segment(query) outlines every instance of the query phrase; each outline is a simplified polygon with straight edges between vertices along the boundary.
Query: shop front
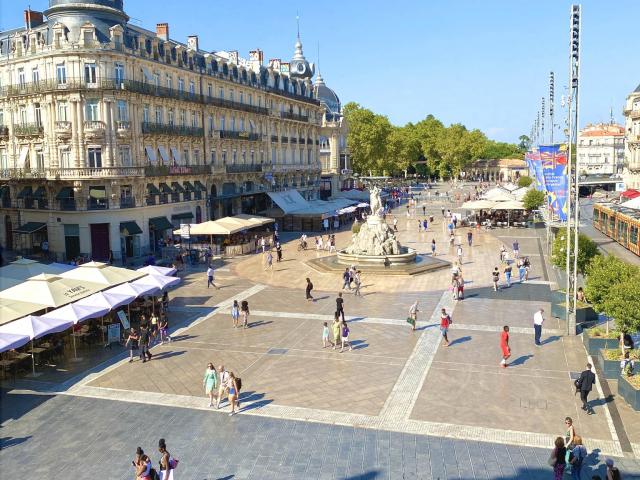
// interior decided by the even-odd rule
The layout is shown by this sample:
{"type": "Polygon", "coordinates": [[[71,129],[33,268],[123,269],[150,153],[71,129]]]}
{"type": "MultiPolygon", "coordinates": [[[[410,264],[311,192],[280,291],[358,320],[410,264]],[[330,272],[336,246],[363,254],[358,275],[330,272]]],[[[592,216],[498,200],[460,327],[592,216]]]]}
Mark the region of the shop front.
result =
{"type": "Polygon", "coordinates": [[[135,221],[120,222],[120,231],[121,253],[123,259],[135,258],[141,256],[140,241],[140,235],[144,232],[135,221]]]}

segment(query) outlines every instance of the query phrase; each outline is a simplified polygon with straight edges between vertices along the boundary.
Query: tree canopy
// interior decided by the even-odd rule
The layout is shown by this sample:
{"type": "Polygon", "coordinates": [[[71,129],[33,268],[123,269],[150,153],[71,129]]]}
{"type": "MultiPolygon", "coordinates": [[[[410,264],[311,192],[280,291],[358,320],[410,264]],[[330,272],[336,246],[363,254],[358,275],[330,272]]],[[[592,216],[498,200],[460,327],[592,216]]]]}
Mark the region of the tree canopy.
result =
{"type": "Polygon", "coordinates": [[[431,114],[416,124],[410,123],[403,126],[393,126],[386,116],[378,114],[351,101],[344,108],[344,115],[349,125],[348,142],[351,154],[353,171],[363,174],[389,174],[402,172],[412,164],[420,174],[446,177],[458,174],[473,161],[482,158],[491,159],[523,156],[519,145],[490,141],[479,129],[469,130],[463,125],[458,123],[446,126],[431,114]],[[415,165],[418,161],[427,163],[415,165]]]}
{"type": "MultiPolygon", "coordinates": [[[[577,268],[579,273],[584,274],[588,267],[595,257],[599,256],[597,244],[587,236],[579,232],[578,239],[578,251],[577,268]]],[[[567,228],[560,228],[553,244],[552,251],[552,261],[555,266],[564,269],[566,266],[566,238],[567,228]]],[[[570,253],[573,259],[574,245],[573,237],[575,230],[571,229],[570,253]]]]}
{"type": "Polygon", "coordinates": [[[612,255],[594,257],[586,270],[585,296],[590,303],[593,304],[596,310],[602,312],[606,312],[605,304],[610,297],[610,290],[617,284],[628,287],[633,284],[633,279],[636,278],[636,283],[640,284],[640,268],[634,265],[629,264],[612,255]]]}
{"type": "Polygon", "coordinates": [[[522,200],[524,206],[526,210],[530,211],[539,209],[545,203],[546,197],[544,192],[537,190],[533,189],[526,192],[522,200]]]}

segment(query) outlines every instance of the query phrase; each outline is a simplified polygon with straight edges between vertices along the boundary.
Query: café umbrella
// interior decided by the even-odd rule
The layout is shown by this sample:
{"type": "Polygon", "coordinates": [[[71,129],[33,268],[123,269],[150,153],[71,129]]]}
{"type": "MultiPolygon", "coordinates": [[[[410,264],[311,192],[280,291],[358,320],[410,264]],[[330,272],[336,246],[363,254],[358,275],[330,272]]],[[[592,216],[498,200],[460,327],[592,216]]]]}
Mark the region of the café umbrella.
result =
{"type": "Polygon", "coordinates": [[[82,299],[74,304],[82,306],[87,305],[94,305],[106,308],[108,311],[130,303],[136,298],[136,295],[129,293],[119,293],[107,291],[101,291],[103,292],[98,292],[88,297],[82,299]]]}
{"type": "Polygon", "coordinates": [[[39,304],[45,307],[59,307],[83,298],[104,288],[104,286],[93,282],[62,278],[59,276],[48,274],[40,274],[29,278],[25,282],[0,292],[0,298],[22,301],[26,299],[33,303],[39,304]]]}
{"type": "Polygon", "coordinates": [[[177,270],[174,268],[155,266],[150,265],[137,269],[136,271],[146,274],[153,275],[167,276],[171,276],[176,273],[177,270]]]}
{"type": "MultiPolygon", "coordinates": [[[[109,308],[96,305],[81,305],[74,303],[54,310],[44,315],[40,316],[41,319],[63,321],[72,321],[74,325],[80,322],[88,319],[101,317],[109,311],[109,308]]],[[[74,358],[77,358],[76,347],[76,336],[72,333],[74,353],[74,358]]]]}
{"type": "MultiPolygon", "coordinates": [[[[157,287],[150,285],[136,285],[134,281],[129,283],[125,283],[104,291],[105,294],[124,294],[133,296],[133,298],[137,298],[141,296],[147,295],[151,295],[158,290],[157,287]]],[[[128,306],[127,313],[129,317],[130,315],[129,304],[128,306]]]]}
{"type": "Polygon", "coordinates": [[[46,306],[34,303],[15,300],[3,299],[0,298],[0,325],[8,323],[12,321],[30,314],[32,314],[45,309],[46,306]]]}
{"type": "Polygon", "coordinates": [[[13,349],[18,348],[29,342],[30,338],[26,335],[20,334],[0,333],[0,353],[9,350],[13,349]]]}
{"type": "Polygon", "coordinates": [[[145,273],[132,270],[112,266],[105,263],[92,261],[81,265],[74,269],[60,274],[60,277],[65,278],[92,282],[104,285],[113,286],[134,280],[143,276],[145,273]]]}
{"type": "Polygon", "coordinates": [[[51,319],[44,319],[41,317],[30,315],[1,326],[0,327],[0,336],[6,334],[23,335],[28,336],[31,341],[32,370],[35,377],[35,362],[33,348],[33,340],[48,334],[60,332],[65,330],[73,325],[73,320],[51,319]]]}
{"type": "MultiPolygon", "coordinates": [[[[154,294],[165,289],[180,283],[180,278],[176,277],[170,277],[154,275],[148,275],[132,283],[132,285],[141,286],[147,286],[155,288],[154,294]]],[[[155,295],[153,298],[153,310],[155,313],[155,295]]]]}

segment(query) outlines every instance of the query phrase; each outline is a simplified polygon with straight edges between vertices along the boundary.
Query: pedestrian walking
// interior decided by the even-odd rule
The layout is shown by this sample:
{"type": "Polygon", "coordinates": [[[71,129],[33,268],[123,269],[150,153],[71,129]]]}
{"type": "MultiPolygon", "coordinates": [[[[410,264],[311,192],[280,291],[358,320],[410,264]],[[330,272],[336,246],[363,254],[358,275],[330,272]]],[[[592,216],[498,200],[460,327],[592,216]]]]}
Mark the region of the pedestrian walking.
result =
{"type": "Polygon", "coordinates": [[[332,330],[334,345],[333,349],[335,350],[337,347],[341,342],[341,326],[340,317],[337,311],[334,314],[334,321],[332,325],[332,330]]]}
{"type": "Polygon", "coordinates": [[[514,258],[519,258],[519,244],[517,240],[515,240],[512,245],[513,249],[514,258]]]}
{"type": "Polygon", "coordinates": [[[214,270],[210,264],[207,269],[207,280],[208,278],[207,287],[208,288],[211,286],[215,287],[216,290],[219,290],[219,288],[214,282],[214,270]]]}
{"type": "Polygon", "coordinates": [[[360,287],[361,289],[361,271],[357,270],[355,275],[354,280],[355,287],[354,296],[361,296],[360,287]]]}
{"type": "Polygon", "coordinates": [[[150,459],[144,452],[141,447],[137,447],[135,456],[132,462],[135,472],[136,480],[151,480],[152,463],[150,459]]]}
{"type": "Polygon", "coordinates": [[[158,449],[161,456],[159,463],[159,480],[174,480],[174,471],[179,461],[172,457],[167,450],[166,443],[165,439],[161,438],[159,441],[158,449]]]}
{"type": "Polygon", "coordinates": [[[450,344],[448,337],[448,330],[452,322],[450,315],[447,313],[445,308],[442,308],[441,312],[441,316],[440,329],[442,335],[445,342],[445,346],[448,347],[450,344]]]}
{"type": "Polygon", "coordinates": [[[540,308],[534,315],[533,321],[534,325],[534,335],[535,333],[534,341],[537,346],[541,346],[541,340],[542,328],[544,321],[544,309],[540,308]]]}
{"type": "Polygon", "coordinates": [[[241,301],[240,309],[243,319],[243,326],[245,329],[248,328],[248,318],[250,313],[249,308],[248,301],[246,300],[241,301]]]}
{"type": "Polygon", "coordinates": [[[506,260],[507,252],[506,247],[503,245],[501,245],[500,254],[500,261],[503,262],[506,260]]]}
{"type": "Polygon", "coordinates": [[[423,216],[427,215],[426,214],[426,206],[424,205],[422,205],[423,216]]]}
{"type": "Polygon", "coordinates": [[[306,297],[307,301],[313,301],[314,299],[312,295],[311,296],[311,292],[313,289],[313,285],[310,279],[307,276],[306,281],[306,288],[305,293],[306,291],[306,297]]]}
{"type": "Polygon", "coordinates": [[[457,228],[457,224],[458,220],[456,216],[453,216],[452,218],[453,228],[455,229],[457,228]]]}
{"type": "Polygon", "coordinates": [[[208,407],[212,407],[213,405],[215,394],[217,390],[217,373],[213,364],[211,362],[207,365],[207,369],[205,371],[203,381],[203,386],[205,390],[205,395],[209,397],[209,402],[208,407]]]}
{"type": "Polygon", "coordinates": [[[622,478],[618,468],[614,466],[614,462],[612,459],[608,458],[605,461],[605,463],[607,471],[607,480],[621,480],[622,478]]]}
{"type": "Polygon", "coordinates": [[[574,439],[574,447],[571,452],[572,457],[570,461],[571,473],[571,478],[574,480],[581,480],[581,470],[584,460],[587,456],[587,450],[583,444],[582,439],[579,435],[576,435],[574,439]]]}
{"type": "Polygon", "coordinates": [[[282,247],[279,241],[277,242],[276,243],[276,247],[277,261],[279,264],[282,260],[282,247]]]}
{"type": "Polygon", "coordinates": [[[266,250],[266,241],[264,237],[261,237],[260,240],[260,244],[263,254],[266,250]]]}
{"type": "Polygon", "coordinates": [[[498,268],[497,265],[492,273],[493,286],[493,290],[497,292],[499,289],[499,281],[500,273],[498,268]]]}
{"type": "Polygon", "coordinates": [[[152,312],[150,319],[150,347],[156,341],[156,337],[159,335],[158,326],[158,318],[155,313],[156,312],[152,312]]]}
{"type": "Polygon", "coordinates": [[[150,337],[148,325],[145,323],[140,325],[140,336],[139,340],[140,346],[140,357],[144,364],[147,360],[151,361],[152,355],[149,351],[149,347],[150,337]]]}
{"type": "Polygon", "coordinates": [[[416,327],[417,319],[417,314],[419,311],[418,305],[420,301],[416,300],[411,306],[409,310],[409,316],[407,320],[408,323],[410,323],[412,327],[412,331],[415,331],[416,327]]]}
{"type": "Polygon", "coordinates": [[[129,349],[130,355],[129,363],[133,362],[133,358],[134,354],[139,348],[139,336],[135,329],[131,327],[130,332],[125,344],[129,349]]]}
{"type": "Polygon", "coordinates": [[[529,274],[531,266],[530,262],[529,257],[525,257],[524,261],[525,271],[525,282],[529,280],[529,274]]]}
{"type": "Polygon", "coordinates": [[[569,463],[569,453],[573,448],[576,435],[576,431],[573,422],[572,418],[567,416],[564,422],[566,430],[564,436],[564,441],[567,451],[565,460],[569,463]]]}
{"type": "Polygon", "coordinates": [[[472,231],[468,231],[470,232],[467,232],[467,236],[468,246],[471,247],[472,245],[473,235],[472,231]]]}
{"type": "Polygon", "coordinates": [[[418,219],[418,232],[422,232],[422,221],[418,219]]]}
{"type": "Polygon", "coordinates": [[[463,252],[462,250],[462,246],[460,245],[458,245],[457,250],[457,255],[459,264],[463,264],[462,259],[463,252]]]}
{"type": "Polygon", "coordinates": [[[428,224],[427,219],[424,219],[423,222],[423,228],[425,232],[428,230],[428,224]]]}
{"type": "Polygon", "coordinates": [[[586,413],[590,415],[594,413],[594,412],[588,400],[588,396],[591,391],[596,379],[595,375],[592,370],[592,365],[587,362],[585,370],[581,372],[580,377],[575,381],[576,388],[580,393],[580,398],[582,402],[582,408],[586,413]]]}
{"type": "Polygon", "coordinates": [[[316,236],[315,239],[315,241],[316,251],[320,251],[322,248],[322,240],[316,236]]]}
{"type": "Polygon", "coordinates": [[[347,288],[351,291],[350,282],[350,274],[349,267],[346,267],[345,270],[342,275],[343,283],[342,289],[343,291],[346,287],[347,288]]]}
{"type": "Polygon", "coordinates": [[[341,315],[343,321],[345,320],[344,307],[344,300],[342,297],[342,292],[338,292],[338,296],[336,299],[336,312],[341,315]]]}
{"type": "Polygon", "coordinates": [[[227,392],[229,387],[229,372],[226,371],[224,365],[220,365],[218,369],[218,394],[216,404],[216,408],[218,409],[220,408],[220,404],[224,396],[227,392]]]}
{"type": "Polygon", "coordinates": [[[507,360],[511,355],[511,350],[509,344],[509,326],[503,326],[503,331],[501,334],[500,346],[502,351],[502,357],[501,366],[506,369],[507,366],[507,360]]]}
{"type": "Polygon", "coordinates": [[[441,207],[442,216],[445,217],[445,211],[444,207],[441,207]]]}
{"type": "Polygon", "coordinates": [[[509,288],[511,286],[511,282],[512,268],[510,264],[506,263],[504,270],[506,285],[509,288]]]}
{"type": "Polygon", "coordinates": [[[562,480],[566,463],[566,455],[567,449],[566,449],[564,441],[562,437],[557,437],[554,443],[554,448],[551,453],[548,463],[553,469],[554,476],[554,480],[562,480]]]}
{"type": "Polygon", "coordinates": [[[335,241],[335,236],[336,235],[332,234],[329,239],[329,253],[336,252],[335,241]]]}
{"type": "Polygon", "coordinates": [[[164,344],[165,340],[165,339],[169,342],[173,341],[172,340],[168,333],[168,323],[167,314],[163,313],[159,324],[160,342],[160,344],[164,344]]]}
{"type": "Polygon", "coordinates": [[[323,348],[325,348],[330,345],[331,345],[332,347],[336,345],[330,340],[329,335],[330,334],[329,329],[327,322],[324,322],[323,325],[322,340],[323,344],[323,348]]]}
{"type": "Polygon", "coordinates": [[[350,329],[349,328],[346,322],[346,321],[343,320],[341,326],[341,346],[340,353],[342,353],[346,345],[350,346],[349,347],[349,351],[353,351],[352,346],[349,340],[350,329]]]}
{"type": "Polygon", "coordinates": [[[240,314],[240,308],[237,300],[234,300],[231,309],[231,314],[233,322],[234,328],[238,328],[238,322],[240,314]]]}
{"type": "Polygon", "coordinates": [[[464,300],[464,280],[461,273],[460,273],[457,278],[457,299],[460,300],[464,300]]]}
{"type": "Polygon", "coordinates": [[[524,261],[520,258],[517,265],[518,269],[519,281],[520,283],[524,283],[525,276],[526,274],[526,270],[524,265],[524,261]]]}
{"type": "Polygon", "coordinates": [[[435,257],[436,255],[436,243],[435,239],[432,239],[431,245],[432,257],[435,257]]]}
{"type": "MultiPolygon", "coordinates": [[[[398,226],[397,228],[398,222],[398,221],[397,217],[394,217],[393,223],[393,227],[395,232],[398,232],[398,226]]],[[[407,215],[409,218],[409,213],[407,210],[407,215]]]]}
{"type": "Polygon", "coordinates": [[[236,413],[237,400],[239,396],[240,387],[238,379],[233,372],[229,372],[228,385],[228,401],[230,405],[231,409],[229,416],[235,415],[236,413]]]}
{"type": "Polygon", "coordinates": [[[266,252],[265,261],[265,270],[269,269],[269,270],[273,271],[273,257],[271,252],[270,250],[266,252]]]}

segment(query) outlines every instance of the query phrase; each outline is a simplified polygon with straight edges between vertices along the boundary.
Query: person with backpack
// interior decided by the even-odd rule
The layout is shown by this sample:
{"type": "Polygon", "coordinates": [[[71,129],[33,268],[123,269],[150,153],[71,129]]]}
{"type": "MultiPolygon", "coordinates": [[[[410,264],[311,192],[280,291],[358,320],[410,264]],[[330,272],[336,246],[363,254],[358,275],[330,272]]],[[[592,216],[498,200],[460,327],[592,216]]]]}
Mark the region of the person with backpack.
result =
{"type": "Polygon", "coordinates": [[[236,405],[240,390],[239,379],[235,377],[234,372],[229,372],[228,385],[228,400],[231,407],[231,411],[228,416],[232,416],[236,414],[236,405]]]}
{"type": "Polygon", "coordinates": [[[582,442],[582,438],[577,434],[574,438],[574,447],[571,452],[572,456],[570,461],[571,469],[571,478],[574,480],[581,480],[581,470],[584,460],[588,454],[586,449],[582,442]]]}
{"type": "Polygon", "coordinates": [[[168,451],[167,451],[165,439],[161,438],[159,441],[158,449],[161,455],[161,458],[159,462],[159,480],[174,480],[174,471],[178,464],[178,460],[172,458],[168,451]]]}

